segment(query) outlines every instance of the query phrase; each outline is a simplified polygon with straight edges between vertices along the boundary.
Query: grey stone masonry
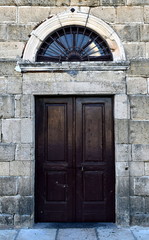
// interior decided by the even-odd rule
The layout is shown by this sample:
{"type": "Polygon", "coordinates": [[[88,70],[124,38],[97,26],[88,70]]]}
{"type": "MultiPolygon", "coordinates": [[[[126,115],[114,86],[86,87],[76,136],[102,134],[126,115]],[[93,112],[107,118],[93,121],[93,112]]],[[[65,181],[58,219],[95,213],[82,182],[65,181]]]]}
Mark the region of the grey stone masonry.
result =
{"type": "Polygon", "coordinates": [[[9,143],[1,143],[0,146],[0,162],[11,161],[13,161],[15,158],[15,144],[9,143]]]}
{"type": "MultiPolygon", "coordinates": [[[[113,100],[114,149],[115,165],[115,219],[116,223],[124,226],[133,225],[149,226],[149,0],[6,0],[0,0],[0,227],[32,227],[35,215],[34,209],[35,195],[34,191],[35,177],[35,167],[36,161],[35,150],[35,99],[36,95],[45,96],[84,96],[110,96],[113,100]],[[74,7],[74,14],[78,13],[80,17],[77,23],[87,25],[100,30],[103,38],[110,47],[115,60],[108,62],[82,62],[36,63],[32,61],[23,61],[27,44],[31,36],[38,41],[36,52],[43,39],[49,33],[50,29],[42,29],[42,22],[46,25],[48,21],[52,21],[51,29],[56,29],[65,24],[67,19],[59,16],[65,15],[74,7]],[[40,34],[34,37],[38,28],[40,34]],[[52,20],[56,22],[55,26],[52,20]]],[[[97,228],[95,233],[94,229],[73,231],[70,227],[69,232],[64,229],[39,231],[37,235],[32,230],[28,239],[40,239],[44,232],[49,240],[49,232],[52,240],[77,238],[88,239],[96,238],[103,239],[142,239],[142,230],[135,231],[123,229],[121,236],[119,230],[97,228]]],[[[26,230],[11,230],[11,240],[25,240],[28,236],[26,230]]],[[[70,23],[74,24],[74,16],[72,12],[70,23]]],[[[6,231],[5,236],[10,235],[6,231]]],[[[3,234],[0,238],[5,239],[3,234]]]]}

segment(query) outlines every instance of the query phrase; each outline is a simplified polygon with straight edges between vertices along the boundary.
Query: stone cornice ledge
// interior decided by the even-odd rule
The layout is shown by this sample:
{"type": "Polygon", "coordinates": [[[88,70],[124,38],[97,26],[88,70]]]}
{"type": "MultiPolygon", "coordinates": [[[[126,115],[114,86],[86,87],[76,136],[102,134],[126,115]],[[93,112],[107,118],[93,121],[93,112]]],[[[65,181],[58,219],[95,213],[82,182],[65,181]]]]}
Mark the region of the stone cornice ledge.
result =
{"type": "Polygon", "coordinates": [[[123,71],[128,69],[131,62],[127,61],[109,62],[105,61],[101,62],[63,62],[59,63],[49,62],[34,62],[22,61],[18,61],[15,70],[19,72],[65,72],[74,70],[77,71],[123,71]]]}

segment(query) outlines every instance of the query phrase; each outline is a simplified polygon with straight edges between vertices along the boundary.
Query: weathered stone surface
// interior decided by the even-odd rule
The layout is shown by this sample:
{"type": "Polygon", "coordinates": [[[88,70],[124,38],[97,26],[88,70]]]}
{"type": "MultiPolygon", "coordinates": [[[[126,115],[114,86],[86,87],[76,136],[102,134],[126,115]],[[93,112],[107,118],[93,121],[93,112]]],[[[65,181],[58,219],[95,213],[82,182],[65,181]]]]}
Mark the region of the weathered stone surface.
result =
{"type": "Polygon", "coordinates": [[[0,26],[0,42],[2,40],[6,40],[7,38],[7,25],[5,24],[1,25],[0,26]]]}
{"type": "Polygon", "coordinates": [[[113,7],[99,7],[95,8],[91,8],[91,9],[90,13],[95,16],[107,22],[113,23],[114,21],[115,23],[116,15],[116,9],[113,7]]]}
{"type": "MultiPolygon", "coordinates": [[[[140,226],[145,226],[143,227],[148,226],[149,226],[148,222],[149,224],[149,214],[142,213],[144,214],[136,214],[132,216],[131,215],[130,223],[131,225],[140,226]]],[[[135,236],[136,238],[136,234],[134,234],[135,236]]],[[[146,240],[147,240],[148,236],[147,236],[146,240]]],[[[141,237],[140,239],[141,240],[141,237]]],[[[143,237],[142,239],[143,240],[143,237]]]]}
{"type": "MultiPolygon", "coordinates": [[[[145,23],[149,23],[149,6],[144,6],[144,11],[145,23]]],[[[148,1],[149,1],[149,0],[145,0],[148,1]]],[[[146,3],[146,5],[147,5],[147,4],[146,3]]]]}
{"type": "Polygon", "coordinates": [[[10,75],[13,76],[11,75],[16,76],[20,76],[21,74],[15,71],[16,64],[16,60],[13,59],[9,60],[7,58],[7,62],[6,59],[5,59],[1,61],[0,62],[0,67],[1,65],[0,70],[0,75],[2,76],[6,76],[4,75],[8,76],[10,75]]]}
{"type": "Polygon", "coordinates": [[[30,176],[30,161],[12,161],[14,162],[10,162],[10,176],[30,176]]]}
{"type": "Polygon", "coordinates": [[[118,25],[114,25],[113,28],[114,28],[116,32],[119,36],[122,42],[133,42],[141,40],[139,39],[140,37],[140,26],[137,24],[116,24],[118,25]]]}
{"type": "Polygon", "coordinates": [[[125,119],[124,120],[122,119],[115,119],[115,142],[121,144],[127,144],[129,142],[128,131],[128,126],[129,120],[125,119]]]}
{"type": "Polygon", "coordinates": [[[1,78],[0,76],[0,93],[6,94],[4,93],[6,93],[7,79],[6,78],[2,76],[1,78]]]}
{"type": "Polygon", "coordinates": [[[143,8],[141,7],[128,7],[124,6],[126,7],[118,7],[117,10],[117,21],[120,23],[140,22],[144,22],[143,15],[143,8]],[[135,10],[135,15],[134,13],[135,10]]]}
{"type": "Polygon", "coordinates": [[[126,162],[131,160],[131,145],[127,144],[116,144],[115,147],[116,157],[116,161],[121,162],[119,161],[126,162]]]}
{"type": "Polygon", "coordinates": [[[149,197],[145,197],[145,211],[148,215],[149,213],[149,206],[148,208],[149,204],[149,197]]]}
{"type": "Polygon", "coordinates": [[[9,162],[0,162],[0,176],[9,176],[9,162]]]}
{"type": "Polygon", "coordinates": [[[27,118],[31,117],[31,96],[29,95],[23,95],[21,99],[21,117],[23,118],[27,118]]]}
{"type": "Polygon", "coordinates": [[[98,72],[94,71],[96,72],[76,72],[75,76],[74,74],[67,73],[62,75],[61,73],[56,73],[42,74],[42,78],[40,78],[38,73],[34,75],[34,80],[32,80],[32,75],[28,74],[25,74],[23,78],[23,93],[26,94],[31,94],[32,92],[35,94],[52,94],[69,93],[74,94],[81,93],[81,94],[90,92],[91,93],[96,93],[96,92],[112,94],[115,93],[125,93],[126,89],[125,88],[125,77],[123,72],[110,72],[112,71],[104,72],[98,72]]]}
{"type": "Polygon", "coordinates": [[[17,8],[13,6],[11,6],[7,7],[9,6],[3,7],[4,6],[0,7],[0,22],[16,22],[16,18],[17,16],[16,14],[17,8]]]}
{"type": "MultiPolygon", "coordinates": [[[[70,6],[87,6],[94,7],[99,6],[99,4],[100,0],[69,0],[71,1],[67,0],[66,3],[67,4],[69,5],[69,1],[70,2],[70,6]]],[[[62,5],[61,2],[64,2],[60,0],[58,0],[56,1],[60,3],[60,6],[62,5]]]]}
{"type": "Polygon", "coordinates": [[[141,60],[142,59],[138,60],[137,59],[132,61],[131,60],[129,73],[134,76],[136,75],[137,76],[148,76],[149,74],[149,59],[145,59],[141,60]]]}
{"type": "Polygon", "coordinates": [[[125,0],[102,0],[102,5],[104,6],[106,6],[113,5],[111,6],[115,5],[113,6],[125,5],[125,0]]]}
{"type": "Polygon", "coordinates": [[[18,202],[20,198],[19,196],[5,196],[7,197],[2,197],[0,198],[1,208],[1,212],[5,214],[13,214],[18,213],[18,202]]]}
{"type": "Polygon", "coordinates": [[[129,184],[130,188],[130,196],[135,196],[134,191],[134,178],[136,177],[131,177],[130,175],[130,186],[129,184]]]}
{"type": "Polygon", "coordinates": [[[129,219],[130,221],[129,216],[130,218],[129,213],[130,209],[128,208],[130,207],[129,204],[129,197],[117,197],[117,206],[118,212],[116,209],[117,215],[117,224],[124,225],[124,226],[128,226],[129,224],[129,219]]]}
{"type": "Polygon", "coordinates": [[[15,160],[31,160],[31,145],[29,144],[17,144],[16,149],[15,156],[15,160]]]}
{"type": "Polygon", "coordinates": [[[139,144],[133,144],[132,147],[132,160],[135,161],[149,161],[149,145],[139,144]]]}
{"type": "Polygon", "coordinates": [[[135,195],[142,196],[149,196],[149,176],[144,176],[136,178],[134,180],[134,191],[135,195]]]}
{"type": "Polygon", "coordinates": [[[32,143],[33,141],[33,120],[28,118],[25,118],[21,120],[21,142],[24,143],[32,143]]]}
{"type": "Polygon", "coordinates": [[[20,94],[22,91],[22,78],[18,76],[14,77],[16,76],[9,76],[7,79],[7,93],[10,94],[20,94]]]}
{"type": "MultiPolygon", "coordinates": [[[[75,5],[82,6],[90,6],[92,7],[99,6],[101,0],[83,0],[85,1],[79,0],[7,0],[7,2],[6,4],[6,0],[1,0],[0,3],[0,7],[1,5],[3,6],[7,5],[11,6],[47,6],[62,6],[60,7],[67,6],[77,6],[75,5]]],[[[123,2],[124,0],[116,0],[116,4],[119,5],[121,5],[121,1],[123,2]]],[[[112,0],[112,4],[115,3],[115,0],[112,0]]],[[[105,0],[104,0],[104,4],[107,5],[105,0]]],[[[107,0],[108,2],[110,1],[108,0],[107,0]]]]}
{"type": "MultiPolygon", "coordinates": [[[[23,240],[28,239],[28,235],[30,238],[30,239],[35,240],[43,239],[43,235],[44,236],[44,240],[55,240],[56,237],[57,239],[58,240],[57,236],[56,232],[57,233],[56,229],[30,229],[30,234],[28,234],[28,230],[26,229],[22,229],[19,233],[17,239],[18,240],[23,240]]],[[[71,236],[72,236],[72,232],[74,232],[73,229],[72,231],[68,231],[71,232],[71,236]]],[[[67,237],[64,239],[68,239],[67,237]]],[[[77,236],[77,234],[74,235],[77,236]]],[[[60,239],[63,240],[63,238],[60,239]]],[[[88,240],[88,238],[85,239],[88,240]]],[[[75,231],[76,233],[76,228],[75,231]]],[[[76,237],[72,238],[73,239],[76,237]]],[[[81,238],[84,239],[86,238],[81,238]]],[[[79,232],[80,234],[80,231],[79,232]]],[[[78,237],[77,238],[78,240],[78,237]]]]}
{"type": "Polygon", "coordinates": [[[0,120],[0,143],[2,140],[2,120],[0,120]]]}
{"type": "Polygon", "coordinates": [[[127,77],[127,93],[130,94],[147,94],[147,80],[146,78],[138,77],[127,77]]]}
{"type": "Polygon", "coordinates": [[[22,55],[23,50],[25,45],[25,43],[21,42],[0,42],[0,54],[1,58],[12,58],[16,59],[19,55],[20,58],[22,55]]]}
{"type": "Polygon", "coordinates": [[[134,240],[134,238],[130,230],[131,229],[125,228],[121,228],[123,227],[119,228],[114,227],[112,228],[106,228],[102,229],[100,226],[99,228],[97,228],[98,235],[98,239],[103,240],[119,240],[117,239],[126,240],[124,239],[134,240]]]}
{"type": "Polygon", "coordinates": [[[129,163],[130,167],[130,176],[143,176],[144,174],[144,162],[140,162],[134,161],[136,162],[131,162],[129,163]]]}
{"type": "Polygon", "coordinates": [[[118,177],[117,180],[117,191],[116,191],[118,196],[121,197],[128,197],[129,195],[129,177],[118,177]]]}
{"type": "Polygon", "coordinates": [[[17,177],[0,177],[0,196],[8,196],[17,195],[17,187],[18,189],[17,182],[17,177]]]}
{"type": "Polygon", "coordinates": [[[127,0],[127,5],[134,5],[132,6],[139,5],[137,6],[144,5],[149,5],[149,0],[127,0]]]}
{"type": "Polygon", "coordinates": [[[15,143],[19,143],[21,139],[21,133],[20,135],[21,127],[21,120],[17,119],[3,119],[2,122],[2,130],[3,138],[3,142],[12,143],[10,142],[15,143]]]}
{"type": "Polygon", "coordinates": [[[130,99],[131,116],[132,119],[135,120],[149,120],[149,96],[131,96],[130,99]]]}
{"type": "MultiPolygon", "coordinates": [[[[0,214],[0,226],[2,226],[8,228],[8,226],[12,226],[14,223],[13,215],[9,214],[0,214]]],[[[8,230],[5,230],[4,235],[5,238],[3,239],[5,239],[8,233],[8,236],[11,236],[11,240],[14,240],[15,238],[15,234],[16,236],[17,231],[13,230],[11,230],[12,232],[11,234],[9,229],[9,233],[7,232],[8,230]]]]}
{"type": "MultiPolygon", "coordinates": [[[[56,4],[56,0],[49,0],[51,1],[47,0],[18,0],[19,4],[22,5],[22,2],[27,1],[31,2],[32,6],[55,6],[56,4]]],[[[27,5],[25,2],[24,5],[27,5]]]]}
{"type": "Polygon", "coordinates": [[[21,97],[23,97],[19,94],[20,95],[15,95],[15,118],[20,118],[21,116],[21,97]]]}
{"type": "Polygon", "coordinates": [[[146,58],[149,58],[149,42],[146,42],[146,58]]]}
{"type": "Polygon", "coordinates": [[[148,176],[149,176],[149,163],[147,163],[149,162],[145,163],[145,175],[148,176]]]}
{"type": "MultiPolygon", "coordinates": [[[[149,228],[144,228],[142,227],[138,228],[134,226],[134,228],[132,228],[132,232],[134,236],[135,239],[144,240],[148,240],[148,238],[149,234],[147,229],[149,228]]],[[[147,216],[145,213],[146,217],[147,219],[147,216]]]]}
{"type": "Polygon", "coordinates": [[[149,24],[143,24],[141,27],[141,41],[148,42],[149,40],[149,24]]]}
{"type": "MultiPolygon", "coordinates": [[[[20,6],[31,6],[32,4],[33,1],[35,5],[35,0],[16,0],[17,5],[20,6]]],[[[37,6],[38,4],[38,0],[37,1],[37,6]]],[[[40,1],[43,2],[43,0],[40,1]]],[[[46,0],[45,1],[46,3],[46,0]]],[[[51,1],[50,0],[50,2],[51,2],[51,1]]]]}
{"type": "Polygon", "coordinates": [[[38,23],[44,20],[49,17],[50,9],[49,7],[36,7],[32,6],[34,7],[21,7],[18,9],[18,13],[19,23],[23,24],[34,23],[38,23]]]}
{"type": "Polygon", "coordinates": [[[34,167],[34,162],[30,160],[34,158],[34,150],[33,146],[34,138],[34,95],[38,94],[49,95],[64,94],[81,95],[85,94],[108,95],[116,95],[114,107],[115,115],[115,136],[116,146],[115,150],[116,160],[116,208],[117,222],[123,224],[129,224],[129,213],[131,213],[131,224],[147,224],[149,211],[149,196],[149,183],[142,180],[140,181],[140,177],[149,177],[149,139],[148,108],[149,78],[149,60],[137,59],[140,57],[149,57],[149,38],[147,35],[149,26],[149,4],[148,0],[102,0],[104,1],[90,0],[83,1],[77,0],[60,1],[52,0],[7,0],[9,1],[0,0],[0,6],[5,10],[4,5],[7,6],[8,13],[4,12],[0,16],[4,20],[0,25],[0,54],[6,61],[0,60],[0,103],[1,109],[5,116],[1,114],[0,125],[0,131],[3,135],[0,139],[0,160],[5,161],[0,163],[0,184],[0,195],[5,197],[18,195],[18,201],[9,198],[5,203],[1,197],[3,210],[10,213],[0,216],[0,220],[3,225],[9,223],[19,227],[23,226],[28,228],[33,220],[33,210],[32,201],[30,196],[35,193],[33,189],[34,167]],[[13,62],[17,55],[21,56],[23,50],[17,50],[18,46],[28,39],[28,35],[36,24],[47,17],[52,14],[56,14],[70,8],[69,5],[73,6],[78,4],[77,11],[89,13],[109,23],[119,36],[125,47],[127,54],[127,59],[136,58],[136,60],[131,61],[131,66],[126,80],[125,73],[118,71],[92,71],[83,72],[71,69],[69,71],[53,73],[23,73],[24,76],[22,81],[22,74],[15,71],[16,61],[13,62]],[[130,111],[126,92],[131,95],[142,94],[147,96],[128,96],[131,103],[131,120],[128,120],[130,111]],[[14,15],[9,15],[10,4],[17,10],[14,15]],[[7,62],[8,58],[12,58],[12,62],[7,62]],[[14,151],[16,145],[15,158],[14,162],[14,151]],[[8,150],[3,149],[5,144],[8,150]],[[128,143],[133,143],[131,153],[131,145],[128,143]],[[89,9],[89,5],[94,7],[89,9]],[[144,198],[145,200],[145,210],[144,207],[144,198]],[[126,7],[127,4],[132,7],[126,7]],[[114,6],[123,6],[118,8],[114,6]],[[19,5],[18,9],[15,7],[19,5]]]}
{"type": "Polygon", "coordinates": [[[18,180],[18,193],[22,196],[30,196],[31,194],[32,188],[31,184],[32,186],[32,179],[29,177],[19,177],[18,180]]]}
{"type": "Polygon", "coordinates": [[[7,5],[8,6],[15,5],[17,0],[6,0],[8,1],[4,0],[0,0],[0,6],[4,6],[7,5]]]}
{"type": "Polygon", "coordinates": [[[15,157],[15,145],[13,144],[7,144],[1,143],[0,146],[0,161],[4,162],[7,161],[13,161],[15,157]]]}
{"type": "MultiPolygon", "coordinates": [[[[64,0],[66,1],[61,0],[63,1],[59,0],[54,0],[56,1],[55,5],[58,6],[69,6],[70,4],[70,0],[64,0]]],[[[86,1],[87,0],[85,0],[85,1],[86,1]]]]}
{"type": "Polygon", "coordinates": [[[0,118],[10,118],[14,117],[14,106],[15,108],[14,103],[14,98],[13,96],[5,95],[4,96],[0,96],[0,111],[1,109],[0,114],[0,118]]]}
{"type": "Polygon", "coordinates": [[[15,214],[14,217],[14,225],[17,227],[25,227],[26,228],[31,226],[31,216],[29,215],[23,215],[15,214]]]}
{"type": "Polygon", "coordinates": [[[146,47],[145,43],[140,43],[140,42],[136,44],[137,43],[129,42],[127,43],[125,43],[123,44],[125,49],[126,55],[128,59],[132,59],[145,58],[146,56],[146,47]]]}
{"type": "Polygon", "coordinates": [[[149,144],[149,121],[130,121],[130,143],[139,144],[149,144]]]}
{"type": "MultiPolygon", "coordinates": [[[[51,7],[50,10],[49,15],[52,16],[58,14],[67,10],[68,10],[67,6],[63,6],[65,7],[51,7]]],[[[87,8],[89,7],[84,7],[87,8]]],[[[81,7],[80,6],[80,8],[81,8],[81,7]]]]}
{"type": "Polygon", "coordinates": [[[137,196],[132,196],[134,197],[130,197],[130,207],[131,215],[133,214],[144,213],[145,209],[145,203],[143,198],[139,196],[135,197],[137,196]]]}
{"type": "Polygon", "coordinates": [[[115,104],[114,113],[115,119],[128,119],[130,118],[129,113],[129,105],[128,96],[123,94],[124,95],[116,95],[115,98],[115,104]]]}
{"type": "Polygon", "coordinates": [[[34,27],[33,25],[22,25],[10,24],[12,25],[8,25],[7,28],[7,32],[8,40],[24,41],[27,41],[29,38],[29,36],[32,31],[34,27]]]}
{"type": "Polygon", "coordinates": [[[33,198],[31,197],[21,197],[19,200],[19,211],[18,211],[20,215],[31,215],[33,212],[33,198]]]}
{"type": "Polygon", "coordinates": [[[128,177],[129,175],[129,167],[128,162],[116,162],[116,176],[123,177],[128,177]]]}
{"type": "MultiPolygon", "coordinates": [[[[71,228],[69,229],[60,229],[57,237],[57,240],[73,239],[84,239],[88,240],[92,239],[96,239],[96,236],[95,229],[78,229],[80,228],[76,229],[71,228]]],[[[46,240],[48,240],[47,238],[46,240]]],[[[52,238],[51,240],[53,240],[52,238]]]]}

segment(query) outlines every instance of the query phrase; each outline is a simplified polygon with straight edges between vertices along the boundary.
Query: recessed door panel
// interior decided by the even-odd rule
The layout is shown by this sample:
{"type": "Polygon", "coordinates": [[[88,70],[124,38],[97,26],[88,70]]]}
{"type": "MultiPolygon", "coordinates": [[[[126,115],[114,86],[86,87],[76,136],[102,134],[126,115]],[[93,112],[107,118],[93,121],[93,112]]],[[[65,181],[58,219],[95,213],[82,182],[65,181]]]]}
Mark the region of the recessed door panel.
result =
{"type": "Polygon", "coordinates": [[[48,152],[47,159],[49,161],[66,161],[67,159],[67,126],[67,105],[65,104],[48,104],[46,105],[47,111],[47,148],[48,152]]]}
{"type": "Polygon", "coordinates": [[[103,185],[104,183],[103,172],[97,171],[93,171],[89,170],[91,171],[83,171],[83,190],[82,188],[83,194],[83,199],[85,202],[94,201],[92,202],[103,201],[104,199],[103,191],[104,187],[103,185]],[[98,185],[98,188],[94,187],[97,185],[98,185]]]}
{"type": "Polygon", "coordinates": [[[46,172],[45,177],[46,177],[45,181],[46,185],[45,187],[46,195],[46,202],[61,201],[66,202],[68,198],[67,195],[67,188],[66,188],[68,185],[67,173],[64,171],[49,171],[51,172],[46,172]]]}
{"type": "Polygon", "coordinates": [[[103,122],[101,121],[102,119],[103,111],[102,103],[101,105],[97,104],[92,104],[88,103],[90,104],[83,104],[82,107],[83,114],[82,118],[83,122],[82,129],[83,136],[82,134],[83,150],[83,161],[85,162],[90,161],[99,162],[97,161],[102,161],[103,156],[102,155],[102,143],[103,137],[102,126],[103,122]]]}
{"type": "Polygon", "coordinates": [[[36,100],[36,221],[49,222],[53,221],[62,222],[73,222],[77,221],[81,222],[94,221],[114,221],[114,212],[115,204],[114,193],[115,177],[114,173],[113,140],[112,98],[108,97],[58,97],[37,97],[36,100]]]}

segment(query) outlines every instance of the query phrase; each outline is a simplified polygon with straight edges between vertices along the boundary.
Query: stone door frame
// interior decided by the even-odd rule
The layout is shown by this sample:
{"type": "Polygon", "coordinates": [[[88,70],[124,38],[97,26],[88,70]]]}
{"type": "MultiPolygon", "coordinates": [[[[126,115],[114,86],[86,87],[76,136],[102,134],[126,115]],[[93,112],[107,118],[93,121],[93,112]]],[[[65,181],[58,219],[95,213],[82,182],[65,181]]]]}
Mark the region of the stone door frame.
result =
{"type": "MultiPolygon", "coordinates": [[[[110,70],[110,65],[108,70],[108,64],[102,68],[101,64],[99,68],[95,63],[98,70],[94,71],[88,71],[88,62],[82,71],[81,69],[71,70],[73,63],[69,64],[69,69],[68,67],[68,63],[59,64],[59,68],[48,72],[31,72],[23,73],[23,96],[27,99],[31,99],[27,102],[27,106],[30,110],[31,114],[29,117],[28,122],[30,124],[29,129],[32,135],[30,139],[32,146],[35,146],[35,111],[34,101],[36,95],[46,95],[53,96],[66,95],[103,96],[110,95],[114,97],[114,111],[113,115],[114,121],[115,154],[115,166],[116,174],[115,172],[116,179],[115,194],[116,204],[115,202],[116,223],[122,225],[129,225],[130,220],[129,203],[130,180],[129,171],[129,162],[131,154],[131,147],[129,143],[128,129],[129,127],[129,100],[126,91],[126,73],[127,65],[123,66],[123,70],[120,70],[120,66],[114,66],[114,71],[110,70]],[[59,69],[62,66],[68,69],[64,71],[59,69]]],[[[32,183],[31,181],[32,189],[32,196],[34,199],[34,187],[35,165],[35,154],[33,156],[33,160],[31,165],[32,183]]],[[[33,147],[33,152],[35,152],[35,147],[33,147]]]]}
{"type": "MultiPolygon", "coordinates": [[[[70,7],[69,10],[60,14],[56,15],[42,23],[33,31],[24,51],[23,58],[16,66],[16,70],[23,73],[23,93],[24,99],[28,99],[26,104],[30,111],[30,116],[24,121],[28,124],[31,135],[30,139],[30,143],[35,146],[35,118],[34,97],[37,95],[58,95],[70,95],[105,96],[109,95],[114,96],[114,111],[113,115],[114,121],[115,155],[116,184],[115,189],[116,196],[115,197],[116,201],[115,205],[116,223],[122,225],[129,225],[130,221],[130,181],[129,164],[131,153],[131,147],[128,134],[130,113],[129,106],[129,100],[127,95],[126,78],[126,71],[129,64],[126,60],[124,49],[120,40],[116,33],[108,24],[88,13],[80,13],[77,7],[73,12],[70,7]],[[38,50],[47,35],[51,32],[63,26],[72,25],[70,24],[86,26],[97,32],[101,37],[107,41],[113,55],[113,62],[81,62],[43,63],[35,62],[35,57],[38,50]]],[[[31,166],[32,184],[32,197],[34,198],[35,155],[35,154],[33,155],[33,160],[31,166]]],[[[33,152],[35,153],[35,148],[33,146],[33,152]]]]}

